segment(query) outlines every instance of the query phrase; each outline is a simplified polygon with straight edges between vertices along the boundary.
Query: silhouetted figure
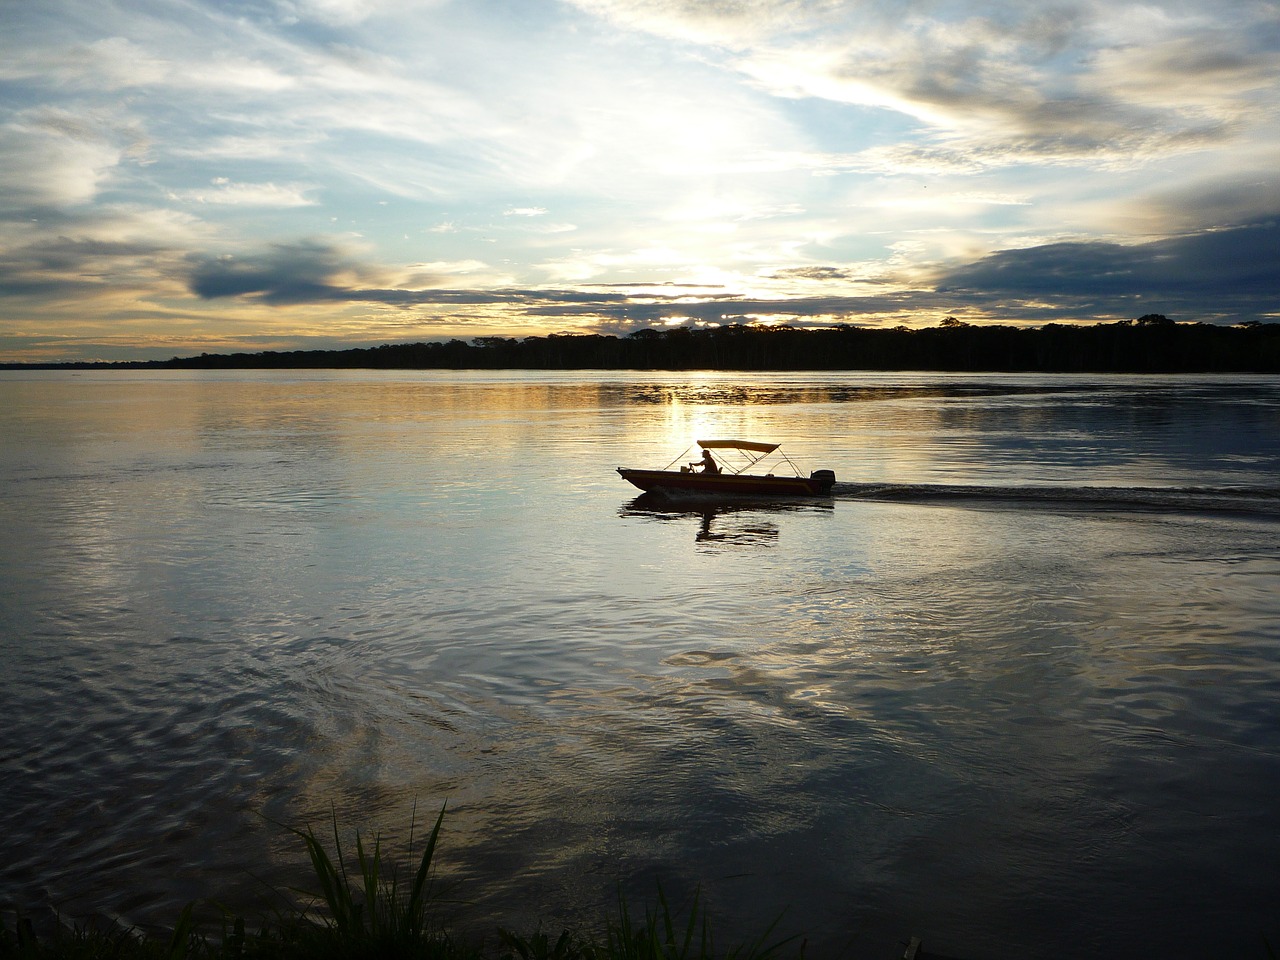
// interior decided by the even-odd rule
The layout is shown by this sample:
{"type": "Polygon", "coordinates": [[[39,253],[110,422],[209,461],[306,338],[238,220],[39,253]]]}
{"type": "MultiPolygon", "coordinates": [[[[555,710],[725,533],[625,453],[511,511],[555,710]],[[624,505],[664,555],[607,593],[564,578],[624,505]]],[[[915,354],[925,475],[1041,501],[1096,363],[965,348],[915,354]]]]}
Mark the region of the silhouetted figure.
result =
{"type": "Polygon", "coordinates": [[[701,464],[703,472],[709,474],[718,474],[721,472],[719,466],[712,456],[710,450],[704,449],[701,464]]]}

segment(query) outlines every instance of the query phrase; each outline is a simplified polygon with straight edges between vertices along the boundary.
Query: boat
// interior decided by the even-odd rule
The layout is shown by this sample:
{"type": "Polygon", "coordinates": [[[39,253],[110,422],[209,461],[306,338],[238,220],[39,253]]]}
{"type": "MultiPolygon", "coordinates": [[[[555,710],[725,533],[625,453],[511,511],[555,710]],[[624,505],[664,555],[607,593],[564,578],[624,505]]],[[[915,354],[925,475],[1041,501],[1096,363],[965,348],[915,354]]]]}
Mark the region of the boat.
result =
{"type": "Polygon", "coordinates": [[[793,461],[782,452],[779,444],[741,440],[699,440],[696,444],[703,452],[702,459],[673,468],[688,456],[692,446],[662,469],[616,468],[620,476],[641,490],[671,496],[720,496],[789,497],[793,496],[828,497],[835,482],[835,473],[828,469],[815,470],[806,477],[793,461]],[[787,470],[783,475],[776,470],[787,470]]]}

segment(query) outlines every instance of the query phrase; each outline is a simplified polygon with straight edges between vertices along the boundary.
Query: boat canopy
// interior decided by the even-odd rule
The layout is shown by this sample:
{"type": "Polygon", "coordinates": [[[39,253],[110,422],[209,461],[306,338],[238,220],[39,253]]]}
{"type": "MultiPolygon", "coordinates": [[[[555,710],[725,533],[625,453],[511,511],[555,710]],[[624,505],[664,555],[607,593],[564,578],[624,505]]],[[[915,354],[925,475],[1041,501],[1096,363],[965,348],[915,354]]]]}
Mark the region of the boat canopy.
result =
{"type": "Polygon", "coordinates": [[[730,449],[747,450],[765,454],[770,453],[777,449],[779,444],[740,440],[697,440],[698,446],[705,449],[730,449]]]}

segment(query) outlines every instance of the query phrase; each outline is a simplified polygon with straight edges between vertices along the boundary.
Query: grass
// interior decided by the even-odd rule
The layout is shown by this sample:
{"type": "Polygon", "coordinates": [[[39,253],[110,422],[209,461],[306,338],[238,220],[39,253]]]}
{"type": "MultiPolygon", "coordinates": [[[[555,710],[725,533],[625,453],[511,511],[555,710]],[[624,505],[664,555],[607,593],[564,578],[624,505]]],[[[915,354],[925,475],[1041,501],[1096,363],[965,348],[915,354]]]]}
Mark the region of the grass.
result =
{"type": "MultiPolygon", "coordinates": [[[[445,811],[441,808],[410,877],[402,882],[399,867],[386,861],[378,834],[369,846],[356,834],[354,856],[344,852],[334,817],[332,855],[311,829],[286,828],[302,842],[311,864],[317,890],[301,892],[305,905],[278,909],[250,935],[244,918],[224,911],[219,931],[204,930],[195,919],[195,904],[188,904],[165,936],[145,935],[133,929],[61,926],[39,937],[29,920],[18,914],[0,919],[0,958],[23,960],[307,960],[565,960],[773,960],[793,941],[772,939],[776,921],[759,938],[719,950],[699,893],[684,911],[673,907],[659,886],[656,902],[638,911],[620,894],[614,914],[605,918],[597,934],[564,930],[553,937],[540,927],[528,935],[499,928],[492,943],[459,942],[445,927],[437,909],[445,902],[433,868],[445,811]]],[[[413,862],[413,828],[411,823],[409,857],[413,862]]]]}
{"type": "Polygon", "coordinates": [[[322,844],[312,831],[291,830],[305,845],[326,911],[323,922],[294,924],[295,937],[312,957],[425,957],[445,959],[450,956],[450,938],[432,921],[431,910],[434,901],[432,868],[445,810],[441,808],[411,882],[402,888],[397,869],[385,870],[380,837],[375,837],[372,850],[367,850],[360,835],[356,833],[355,879],[349,874],[335,820],[333,835],[336,860],[330,857],[322,844]]]}

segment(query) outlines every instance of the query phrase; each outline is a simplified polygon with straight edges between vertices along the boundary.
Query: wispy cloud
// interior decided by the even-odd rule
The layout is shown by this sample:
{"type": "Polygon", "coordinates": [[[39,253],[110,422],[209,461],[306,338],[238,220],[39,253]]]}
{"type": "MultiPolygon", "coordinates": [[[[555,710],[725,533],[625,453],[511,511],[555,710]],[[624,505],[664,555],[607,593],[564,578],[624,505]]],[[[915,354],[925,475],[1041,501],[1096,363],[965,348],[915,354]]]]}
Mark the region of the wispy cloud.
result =
{"type": "Polygon", "coordinates": [[[295,207],[313,205],[318,202],[307,195],[314,186],[304,184],[236,183],[224,178],[215,178],[208,189],[188,189],[172,192],[168,195],[173,199],[198,203],[274,207],[295,207]]]}

